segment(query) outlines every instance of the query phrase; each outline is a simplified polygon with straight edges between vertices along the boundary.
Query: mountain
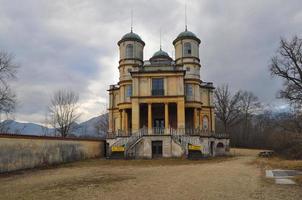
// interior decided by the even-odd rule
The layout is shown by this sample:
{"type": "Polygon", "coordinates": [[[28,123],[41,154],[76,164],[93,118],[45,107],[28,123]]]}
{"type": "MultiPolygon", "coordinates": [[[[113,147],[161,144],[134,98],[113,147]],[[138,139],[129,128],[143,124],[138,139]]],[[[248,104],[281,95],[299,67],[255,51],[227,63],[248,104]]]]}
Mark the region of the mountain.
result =
{"type": "MultiPolygon", "coordinates": [[[[33,123],[25,123],[19,122],[12,120],[6,120],[1,123],[0,124],[0,132],[5,133],[19,134],[30,135],[53,135],[54,133],[54,129],[52,128],[47,128],[41,125],[33,123]]],[[[101,115],[96,117],[94,117],[86,121],[79,124],[75,123],[73,124],[74,128],[74,130],[72,134],[78,137],[105,137],[106,133],[98,130],[98,128],[99,124],[103,124],[106,123],[106,113],[105,115],[101,115]]]]}
{"type": "MultiPolygon", "coordinates": [[[[1,132],[6,133],[20,134],[29,135],[44,135],[43,132],[44,134],[45,127],[42,126],[34,123],[25,123],[19,122],[12,120],[6,120],[1,123],[1,132]]],[[[48,129],[49,132],[53,132],[53,129],[48,129]]]]}

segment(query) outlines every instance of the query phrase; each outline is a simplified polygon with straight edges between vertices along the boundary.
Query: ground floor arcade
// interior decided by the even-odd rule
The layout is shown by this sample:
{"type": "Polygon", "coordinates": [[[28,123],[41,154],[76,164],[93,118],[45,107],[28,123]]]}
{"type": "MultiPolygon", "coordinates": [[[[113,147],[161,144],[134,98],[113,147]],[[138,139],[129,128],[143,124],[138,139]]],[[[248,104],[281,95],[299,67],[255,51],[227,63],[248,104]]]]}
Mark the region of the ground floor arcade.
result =
{"type": "Polygon", "coordinates": [[[118,112],[114,121],[115,122],[113,132],[119,132],[125,135],[128,135],[137,131],[141,129],[147,129],[150,134],[165,134],[168,130],[183,129],[199,129],[210,132],[214,131],[213,114],[211,109],[203,108],[200,106],[196,106],[188,107],[184,104],[179,104],[176,102],[170,102],[166,103],[139,103],[136,105],[118,110],[118,112]]]}

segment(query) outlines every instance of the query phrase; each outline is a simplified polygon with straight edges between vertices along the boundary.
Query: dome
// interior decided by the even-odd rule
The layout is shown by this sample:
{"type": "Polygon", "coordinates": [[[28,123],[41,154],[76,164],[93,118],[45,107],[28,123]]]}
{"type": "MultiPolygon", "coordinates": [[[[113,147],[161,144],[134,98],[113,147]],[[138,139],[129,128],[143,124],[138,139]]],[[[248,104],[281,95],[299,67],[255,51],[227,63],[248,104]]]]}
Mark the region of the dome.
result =
{"type": "Polygon", "coordinates": [[[152,57],[152,58],[157,57],[169,57],[170,59],[170,57],[167,52],[166,52],[161,49],[160,50],[154,53],[152,57]]]}
{"type": "Polygon", "coordinates": [[[193,32],[189,31],[186,29],[185,31],[181,32],[173,42],[174,45],[178,40],[185,39],[193,39],[197,41],[199,44],[200,42],[200,40],[193,32]]]}
{"type": "Polygon", "coordinates": [[[176,37],[196,37],[197,39],[197,36],[192,32],[187,30],[182,32],[176,37]]]}
{"type": "Polygon", "coordinates": [[[151,58],[150,59],[151,64],[158,65],[170,65],[173,59],[169,56],[167,52],[166,52],[161,49],[159,51],[155,52],[151,58]]]}
{"type": "Polygon", "coordinates": [[[145,44],[144,42],[139,35],[131,31],[131,32],[128,33],[124,35],[118,43],[118,46],[121,42],[128,41],[136,41],[141,42],[144,46],[145,44]]]}

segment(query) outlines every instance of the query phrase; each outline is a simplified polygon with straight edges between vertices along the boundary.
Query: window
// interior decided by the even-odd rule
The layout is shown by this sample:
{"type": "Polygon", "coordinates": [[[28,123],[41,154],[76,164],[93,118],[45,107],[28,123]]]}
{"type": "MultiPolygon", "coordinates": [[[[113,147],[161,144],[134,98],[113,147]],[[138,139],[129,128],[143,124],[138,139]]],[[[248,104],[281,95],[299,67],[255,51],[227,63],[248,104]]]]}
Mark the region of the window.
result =
{"type": "Polygon", "coordinates": [[[190,84],[186,84],[186,89],[185,87],[186,91],[186,96],[188,97],[192,97],[193,95],[193,86],[190,84]]]}
{"type": "Polygon", "coordinates": [[[128,44],[126,47],[126,58],[133,58],[134,50],[133,52],[134,49],[132,44],[128,44]]]}
{"type": "Polygon", "coordinates": [[[163,78],[156,78],[152,79],[152,95],[156,96],[160,96],[164,95],[164,82],[163,78]]]}
{"type": "Polygon", "coordinates": [[[186,67],[186,71],[190,72],[188,71],[190,71],[190,67],[186,67]]]}
{"type": "Polygon", "coordinates": [[[125,97],[128,98],[128,97],[132,96],[132,85],[127,85],[125,89],[125,97]]]}
{"type": "Polygon", "coordinates": [[[185,43],[184,44],[184,55],[186,56],[191,55],[192,51],[191,43],[187,42],[185,43]]]}
{"type": "Polygon", "coordinates": [[[208,118],[209,117],[205,116],[203,118],[203,128],[204,130],[208,130],[208,118]]]}

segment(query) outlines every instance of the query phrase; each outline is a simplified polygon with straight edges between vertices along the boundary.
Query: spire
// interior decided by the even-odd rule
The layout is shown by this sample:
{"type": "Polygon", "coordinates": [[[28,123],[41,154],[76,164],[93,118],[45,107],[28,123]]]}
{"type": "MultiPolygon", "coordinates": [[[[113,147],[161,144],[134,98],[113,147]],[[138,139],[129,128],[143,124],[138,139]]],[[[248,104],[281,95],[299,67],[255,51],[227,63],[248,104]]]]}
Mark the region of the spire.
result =
{"type": "Polygon", "coordinates": [[[131,34],[133,31],[133,9],[131,9],[131,34]]]}
{"type": "Polygon", "coordinates": [[[161,27],[160,30],[160,50],[162,50],[161,37],[161,27]]]}
{"type": "Polygon", "coordinates": [[[185,0],[185,31],[187,31],[187,0],[185,0]]]}

